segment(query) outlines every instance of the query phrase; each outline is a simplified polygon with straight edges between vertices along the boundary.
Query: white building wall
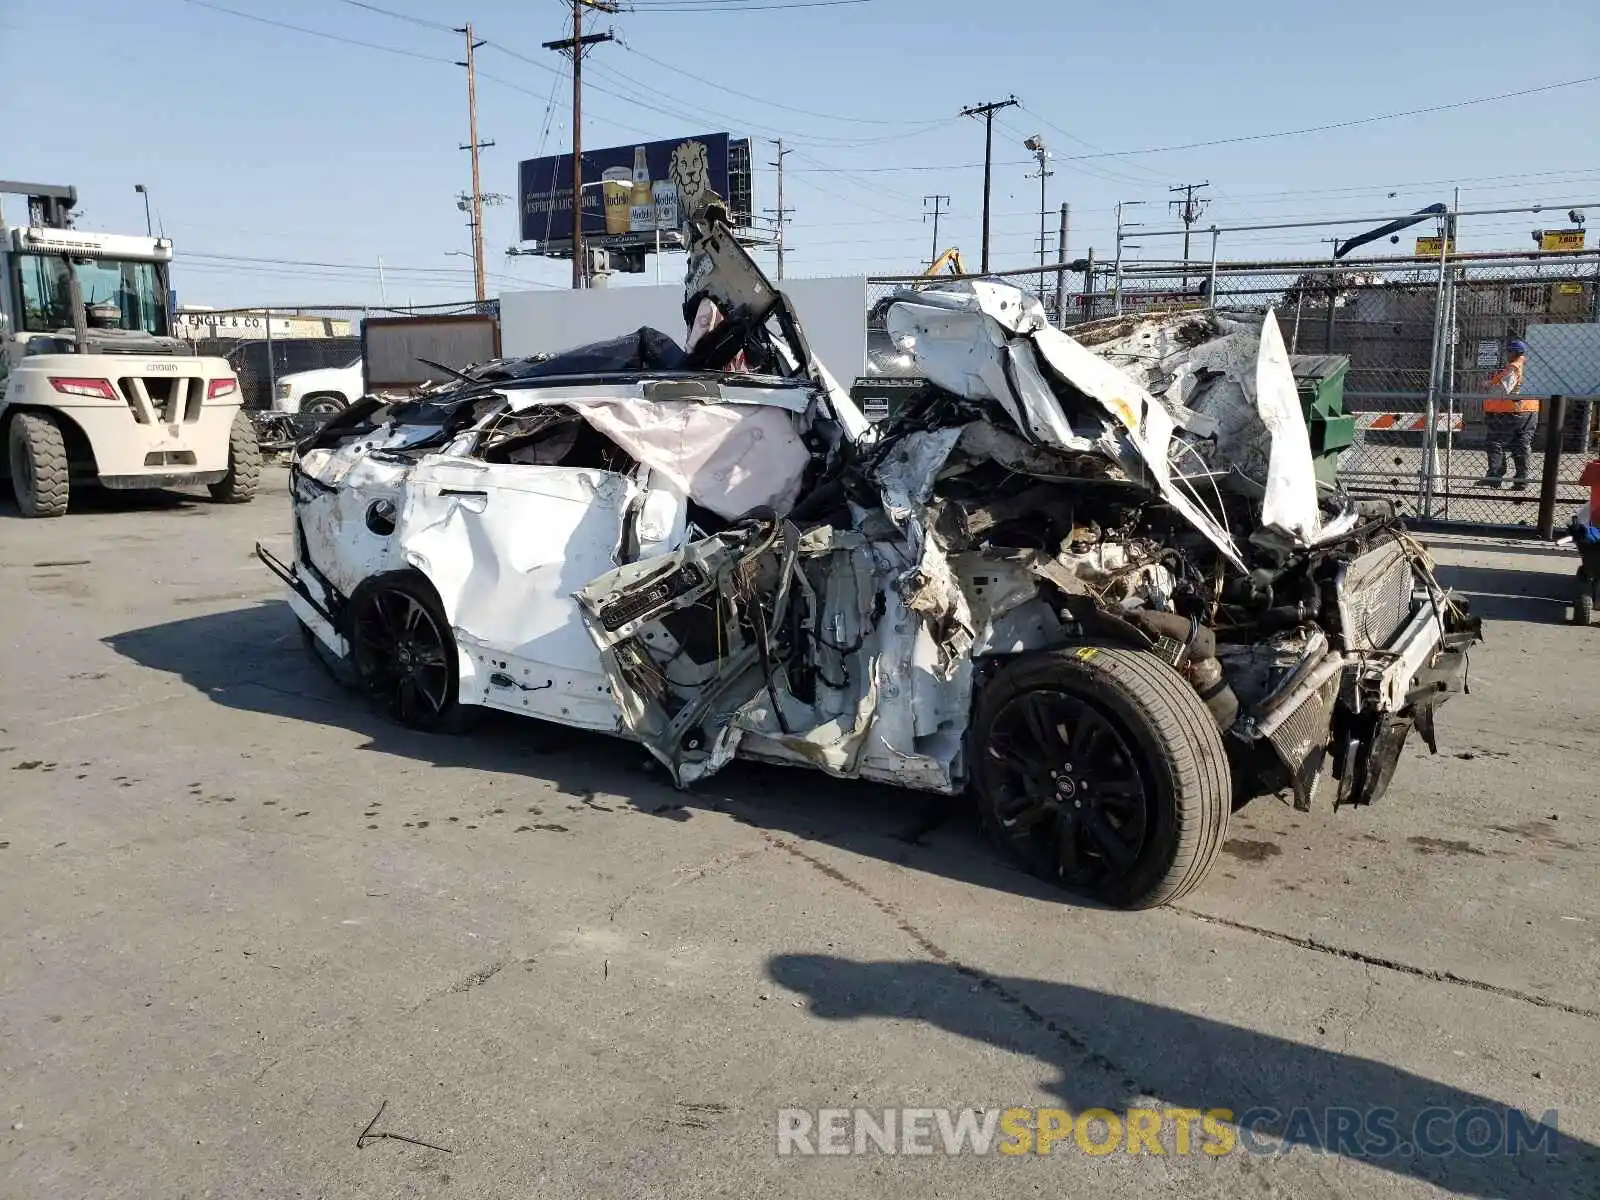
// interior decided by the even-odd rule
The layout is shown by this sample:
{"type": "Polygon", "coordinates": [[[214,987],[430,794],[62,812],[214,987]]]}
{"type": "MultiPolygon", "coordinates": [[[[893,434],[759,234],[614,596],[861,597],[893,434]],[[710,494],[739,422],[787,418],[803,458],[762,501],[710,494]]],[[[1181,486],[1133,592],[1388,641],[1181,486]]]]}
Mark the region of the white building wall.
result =
{"type": "MultiPolygon", "coordinates": [[[[502,353],[508,356],[557,353],[584,344],[629,334],[642,326],[655,327],[681,343],[687,333],[682,315],[683,289],[680,285],[513,292],[501,294],[502,353]]],[[[813,351],[834,377],[846,386],[865,370],[867,289],[865,276],[815,279],[787,279],[780,286],[793,302],[813,351]]]]}

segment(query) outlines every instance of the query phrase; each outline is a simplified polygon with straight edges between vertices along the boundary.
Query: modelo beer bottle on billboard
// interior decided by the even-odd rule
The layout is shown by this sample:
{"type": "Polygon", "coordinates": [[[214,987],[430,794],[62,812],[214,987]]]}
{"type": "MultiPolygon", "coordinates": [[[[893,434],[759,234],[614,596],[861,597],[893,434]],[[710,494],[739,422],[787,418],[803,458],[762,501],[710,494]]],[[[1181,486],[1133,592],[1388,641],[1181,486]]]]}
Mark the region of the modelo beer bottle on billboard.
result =
{"type": "Polygon", "coordinates": [[[602,175],[602,186],[607,235],[621,235],[629,232],[632,188],[632,174],[628,167],[619,166],[606,169],[602,175]]]}
{"type": "Polygon", "coordinates": [[[656,229],[663,231],[677,231],[680,225],[679,208],[679,191],[677,183],[670,179],[653,182],[656,229]]]}
{"type": "Polygon", "coordinates": [[[655,229],[655,203],[650,176],[646,148],[641,146],[635,148],[630,201],[630,232],[649,232],[655,229]]]}

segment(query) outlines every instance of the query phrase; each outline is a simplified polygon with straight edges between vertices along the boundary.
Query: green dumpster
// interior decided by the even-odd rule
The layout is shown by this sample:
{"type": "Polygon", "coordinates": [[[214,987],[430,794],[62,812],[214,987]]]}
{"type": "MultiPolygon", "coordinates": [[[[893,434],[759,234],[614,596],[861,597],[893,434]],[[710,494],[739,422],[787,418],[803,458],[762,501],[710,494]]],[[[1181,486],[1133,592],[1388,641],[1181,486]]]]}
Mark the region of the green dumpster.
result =
{"type": "Polygon", "coordinates": [[[1317,479],[1330,485],[1334,483],[1340,454],[1354,443],[1355,418],[1344,411],[1344,388],[1351,361],[1347,355],[1292,355],[1290,361],[1307,424],[1317,479]]]}

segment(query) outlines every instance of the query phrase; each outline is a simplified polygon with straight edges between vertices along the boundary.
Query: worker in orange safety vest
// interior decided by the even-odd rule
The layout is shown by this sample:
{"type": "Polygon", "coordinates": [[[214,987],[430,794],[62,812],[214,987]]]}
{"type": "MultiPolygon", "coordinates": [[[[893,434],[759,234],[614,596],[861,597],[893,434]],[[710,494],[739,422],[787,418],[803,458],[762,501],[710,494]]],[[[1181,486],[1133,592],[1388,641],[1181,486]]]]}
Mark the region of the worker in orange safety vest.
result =
{"type": "Polygon", "coordinates": [[[1540,402],[1538,398],[1520,396],[1524,381],[1527,347],[1520,339],[1508,343],[1508,363],[1489,380],[1486,390],[1493,394],[1484,403],[1487,460],[1486,474],[1477,486],[1500,488],[1505,475],[1508,449],[1515,468],[1513,490],[1525,490],[1528,485],[1532,441],[1539,420],[1540,402]]]}

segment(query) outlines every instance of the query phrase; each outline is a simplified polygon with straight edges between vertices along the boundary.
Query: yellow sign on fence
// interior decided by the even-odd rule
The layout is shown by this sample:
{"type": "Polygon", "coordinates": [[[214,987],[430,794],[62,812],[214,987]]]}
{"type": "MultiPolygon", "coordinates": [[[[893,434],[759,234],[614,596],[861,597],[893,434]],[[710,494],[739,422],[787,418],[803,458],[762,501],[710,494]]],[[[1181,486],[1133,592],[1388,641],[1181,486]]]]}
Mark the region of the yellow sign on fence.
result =
{"type": "Polygon", "coordinates": [[[1428,257],[1437,258],[1444,254],[1454,255],[1456,249],[1453,237],[1449,242],[1448,249],[1444,245],[1444,239],[1436,237],[1420,237],[1416,239],[1416,245],[1415,254],[1420,257],[1428,257]]]}
{"type": "Polygon", "coordinates": [[[1581,250],[1585,249],[1585,229],[1581,228],[1542,231],[1540,238],[1540,250],[1545,251],[1560,251],[1581,250]]]}

